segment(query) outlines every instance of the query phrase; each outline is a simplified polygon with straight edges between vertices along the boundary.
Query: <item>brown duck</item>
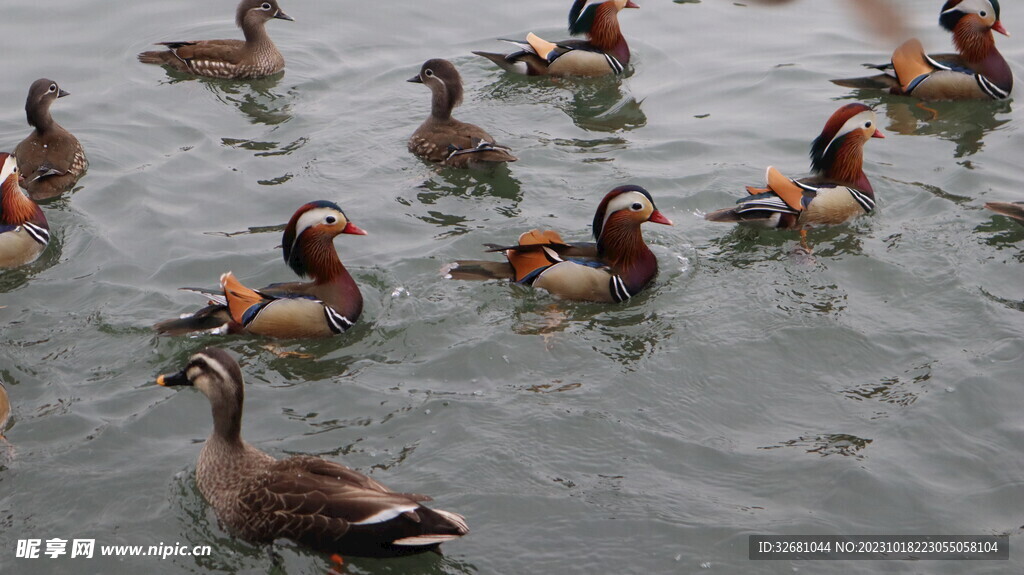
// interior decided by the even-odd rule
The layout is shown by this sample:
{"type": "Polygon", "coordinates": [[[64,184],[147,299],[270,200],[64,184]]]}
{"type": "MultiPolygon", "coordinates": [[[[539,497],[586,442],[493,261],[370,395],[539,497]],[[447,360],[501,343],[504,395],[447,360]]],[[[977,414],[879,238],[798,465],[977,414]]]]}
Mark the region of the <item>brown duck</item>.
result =
{"type": "Polygon", "coordinates": [[[229,39],[215,40],[161,42],[156,44],[168,47],[167,51],[148,51],[137,55],[140,62],[151,64],[166,65],[178,71],[206,77],[237,79],[256,78],[275,74],[284,69],[285,61],[265,30],[265,23],[270,19],[294,20],[278,7],[277,0],[241,0],[236,13],[236,25],[243,30],[245,40],[229,39]]]}
{"type": "Polygon", "coordinates": [[[175,374],[158,376],[157,383],[163,386],[194,386],[206,395],[211,403],[214,427],[199,455],[196,471],[197,487],[225,527],[238,536],[254,543],[265,544],[284,538],[325,553],[377,557],[409,555],[438,549],[439,545],[467,534],[468,528],[463,517],[455,513],[427,508],[420,503],[431,499],[425,495],[396,493],[374,480],[343,465],[312,456],[295,456],[279,460],[244,441],[240,435],[245,386],[238,363],[222,349],[205,348],[192,356],[183,370],[175,374]]]}
{"type": "Polygon", "coordinates": [[[407,81],[425,84],[432,92],[431,116],[413,133],[408,143],[408,151],[429,161],[459,168],[475,168],[491,166],[499,163],[516,161],[509,148],[495,143],[494,138],[478,126],[457,120],[452,117],[452,110],[461,103],[463,95],[462,80],[456,68],[449,61],[441,59],[430,59],[423,64],[419,73],[407,81]]]}
{"type": "Polygon", "coordinates": [[[54,121],[50,113],[50,106],[56,99],[70,95],[51,80],[44,78],[35,81],[30,87],[25,108],[28,122],[35,130],[16,147],[15,154],[22,173],[24,187],[35,201],[55,197],[72,188],[87,170],[88,164],[83,148],[75,136],[54,121]]]}

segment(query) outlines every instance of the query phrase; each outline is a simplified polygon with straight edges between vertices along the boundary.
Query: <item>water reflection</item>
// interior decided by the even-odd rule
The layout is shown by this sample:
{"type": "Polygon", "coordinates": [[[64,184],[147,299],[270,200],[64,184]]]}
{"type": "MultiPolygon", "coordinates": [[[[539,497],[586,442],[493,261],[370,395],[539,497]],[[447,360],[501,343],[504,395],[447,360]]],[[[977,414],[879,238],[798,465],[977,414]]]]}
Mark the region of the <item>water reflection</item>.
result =
{"type": "Polygon", "coordinates": [[[458,199],[463,198],[485,199],[490,198],[499,200],[493,211],[507,218],[515,218],[521,215],[520,204],[523,198],[520,181],[513,177],[508,165],[500,164],[488,171],[466,170],[432,165],[436,175],[416,186],[415,201],[399,196],[398,201],[403,205],[414,206],[416,201],[423,206],[429,206],[434,209],[413,215],[422,221],[447,229],[439,238],[468,232],[472,220],[465,215],[467,206],[458,199]]]}
{"type": "Polygon", "coordinates": [[[886,95],[879,95],[878,91],[856,90],[849,98],[867,103],[878,109],[877,104],[884,103],[884,111],[888,121],[886,130],[902,135],[915,135],[936,136],[955,145],[954,157],[961,158],[979,153],[984,147],[983,136],[1009,123],[1009,115],[1012,110],[1010,101],[930,102],[924,103],[909,97],[886,95]]]}
{"type": "Polygon", "coordinates": [[[170,84],[188,81],[197,81],[220,101],[233,106],[248,117],[251,123],[273,126],[292,120],[291,106],[294,95],[294,87],[282,94],[276,90],[284,76],[284,72],[262,78],[247,80],[233,80],[198,77],[165,68],[170,84]]]}
{"type": "Polygon", "coordinates": [[[801,436],[794,439],[781,442],[775,445],[759,447],[758,449],[766,450],[787,447],[802,448],[807,453],[812,453],[824,457],[832,455],[852,456],[858,459],[862,459],[866,456],[860,452],[874,441],[852,435],[838,433],[809,436],[801,436]]]}
{"type": "Polygon", "coordinates": [[[629,131],[645,126],[648,120],[641,108],[642,100],[638,100],[625,89],[621,77],[579,78],[533,77],[504,74],[493,84],[487,88],[490,98],[510,102],[543,102],[561,110],[569,116],[577,127],[590,131],[607,132],[629,131]]]}
{"type": "MultiPolygon", "coordinates": [[[[883,378],[879,381],[858,385],[840,391],[847,398],[859,401],[871,400],[900,407],[905,407],[913,404],[918,399],[919,395],[927,390],[926,384],[932,377],[933,362],[929,362],[904,371],[902,375],[883,378]]],[[[887,413],[878,413],[874,418],[886,417],[887,413]]]]}

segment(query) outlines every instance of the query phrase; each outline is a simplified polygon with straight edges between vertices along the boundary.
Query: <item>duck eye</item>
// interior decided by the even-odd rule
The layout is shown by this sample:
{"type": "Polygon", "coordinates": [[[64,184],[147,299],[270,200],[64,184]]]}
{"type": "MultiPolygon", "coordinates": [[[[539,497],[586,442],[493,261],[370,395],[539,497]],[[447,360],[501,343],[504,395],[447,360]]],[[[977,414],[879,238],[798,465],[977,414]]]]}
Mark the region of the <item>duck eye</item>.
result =
{"type": "Polygon", "coordinates": [[[265,2],[261,5],[261,9],[269,11],[272,7],[270,3],[265,2]]]}
{"type": "Polygon", "coordinates": [[[427,69],[424,71],[424,75],[428,77],[432,77],[434,74],[431,69],[427,69]]]}
{"type": "Polygon", "coordinates": [[[987,16],[987,12],[983,10],[979,12],[979,16],[983,18],[987,16]]]}
{"type": "Polygon", "coordinates": [[[641,211],[643,208],[642,204],[638,202],[636,202],[631,205],[631,209],[634,211],[641,211]]]}
{"type": "Polygon", "coordinates": [[[57,88],[57,85],[54,83],[52,83],[49,87],[48,91],[51,92],[56,92],[57,88]]]}
{"type": "Polygon", "coordinates": [[[332,224],[336,223],[337,219],[336,217],[332,215],[333,216],[327,216],[324,221],[328,224],[332,224]]]}
{"type": "Polygon", "coordinates": [[[870,128],[872,126],[872,122],[870,121],[869,121],[865,123],[865,128],[870,128]]]}

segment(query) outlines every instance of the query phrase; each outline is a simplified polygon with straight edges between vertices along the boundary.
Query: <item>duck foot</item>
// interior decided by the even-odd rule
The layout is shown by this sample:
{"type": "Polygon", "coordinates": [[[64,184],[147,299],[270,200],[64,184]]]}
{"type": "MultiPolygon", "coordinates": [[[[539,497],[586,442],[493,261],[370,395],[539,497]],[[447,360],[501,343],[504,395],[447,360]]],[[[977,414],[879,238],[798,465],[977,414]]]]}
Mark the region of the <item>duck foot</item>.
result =
{"type": "Polygon", "coordinates": [[[939,113],[936,109],[927,106],[924,101],[920,101],[915,104],[915,106],[931,114],[931,118],[929,118],[929,121],[934,121],[938,119],[939,113]]]}
{"type": "Polygon", "coordinates": [[[282,359],[287,358],[315,359],[314,355],[302,352],[282,350],[277,344],[267,344],[261,347],[267,351],[282,359]]]}
{"type": "Polygon", "coordinates": [[[338,554],[333,554],[329,557],[332,564],[328,571],[327,570],[328,575],[342,575],[344,572],[344,560],[342,556],[338,554]]]}

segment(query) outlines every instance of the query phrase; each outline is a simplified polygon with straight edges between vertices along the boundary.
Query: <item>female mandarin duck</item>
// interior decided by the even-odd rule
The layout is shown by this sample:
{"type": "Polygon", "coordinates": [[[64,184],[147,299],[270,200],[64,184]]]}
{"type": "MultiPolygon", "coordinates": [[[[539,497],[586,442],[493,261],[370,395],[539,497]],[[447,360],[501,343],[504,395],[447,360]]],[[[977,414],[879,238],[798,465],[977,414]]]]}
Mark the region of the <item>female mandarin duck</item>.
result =
{"type": "Polygon", "coordinates": [[[773,228],[800,229],[803,236],[806,227],[821,224],[839,224],[872,211],[875,205],[874,192],[862,168],[864,144],[871,138],[884,138],[884,134],[876,127],[876,114],[864,104],[852,103],[839,108],[829,119],[820,135],[813,141],[810,152],[812,173],[809,177],[798,180],[789,179],[773,167],[767,169],[767,188],[746,187],[750,195],[739,200],[737,206],[718,210],[705,215],[706,220],[721,222],[735,222],[773,228]]]}
{"type": "Polygon", "coordinates": [[[449,61],[441,59],[430,59],[423,64],[419,73],[407,81],[425,84],[432,91],[432,107],[430,117],[414,132],[408,143],[408,151],[429,161],[459,168],[481,167],[518,160],[510,152],[509,148],[497,144],[489,134],[478,126],[462,122],[452,117],[452,110],[461,103],[463,93],[462,80],[457,70],[449,61]]]}
{"type": "Polygon", "coordinates": [[[38,205],[26,196],[19,186],[19,169],[15,157],[6,153],[0,153],[0,269],[17,267],[31,262],[37,259],[47,246],[50,235],[46,218],[38,205]]]}
{"type": "Polygon", "coordinates": [[[593,234],[597,244],[571,244],[564,242],[556,232],[532,230],[521,235],[517,246],[504,247],[488,244],[491,252],[502,251],[508,262],[478,261],[458,261],[445,267],[448,276],[454,279],[510,279],[517,283],[544,289],[556,296],[572,300],[603,302],[622,302],[639,293],[653,280],[658,270],[657,260],[642,238],[641,224],[648,222],[671,225],[671,221],[656,209],[651,195],[641,186],[629,185],[616,188],[608,193],[599,204],[593,220],[593,234]]]}
{"type": "Polygon", "coordinates": [[[1012,89],[1013,77],[1009,66],[996,47],[992,31],[1008,35],[1000,20],[1000,6],[997,0],[948,0],[943,6],[940,16],[940,24],[951,33],[959,54],[926,55],[918,38],[912,38],[899,47],[893,55],[891,65],[872,66],[888,72],[874,77],[834,80],[837,85],[858,88],[888,88],[892,94],[913,96],[925,100],[1007,99],[1012,89]]]}
{"type": "Polygon", "coordinates": [[[986,208],[992,211],[1011,218],[1024,226],[1024,201],[1018,202],[989,202],[985,204],[986,208]]]}
{"type": "Polygon", "coordinates": [[[72,188],[89,167],[81,144],[76,137],[54,121],[50,113],[50,106],[56,99],[69,95],[53,81],[44,78],[34,81],[30,88],[25,106],[27,121],[35,130],[16,147],[15,154],[25,180],[25,187],[33,199],[40,200],[55,197],[72,188]]]}
{"type": "Polygon", "coordinates": [[[157,383],[163,386],[193,386],[207,396],[212,408],[214,428],[199,454],[196,471],[196,486],[214,510],[220,522],[235,534],[254,543],[269,544],[280,538],[286,538],[321,552],[376,557],[409,555],[438,549],[439,545],[468,534],[464,517],[451,512],[427,508],[420,503],[431,498],[416,494],[396,493],[374,480],[343,465],[312,456],[299,455],[279,460],[247,443],[240,435],[245,385],[238,363],[222,349],[206,348],[193,355],[183,370],[175,374],[158,376],[157,383]]]}
{"type": "Polygon", "coordinates": [[[282,241],[285,262],[301,277],[310,276],[313,282],[278,283],[256,290],[245,287],[229,272],[221,276],[221,292],[194,288],[182,288],[200,293],[210,298],[211,304],[188,317],[158,323],[154,327],[158,332],[173,335],[202,331],[255,334],[283,338],[323,337],[342,333],[353,325],[361,313],[363,302],[359,288],[340,260],[333,244],[333,239],[340,234],[366,235],[365,231],[351,223],[337,205],[328,201],[316,201],[304,205],[295,212],[285,229],[282,241]]]}
{"type": "Polygon", "coordinates": [[[271,19],[294,20],[279,8],[277,0],[242,0],[236,10],[236,25],[243,30],[245,41],[235,39],[163,42],[157,44],[169,47],[167,51],[150,51],[139,54],[137,59],[144,63],[166,65],[178,71],[206,77],[237,79],[256,78],[275,74],[284,69],[285,61],[265,30],[265,23],[271,19]]]}
{"type": "Polygon", "coordinates": [[[526,42],[504,40],[520,47],[521,50],[508,54],[473,52],[489,59],[505,70],[531,75],[574,76],[600,76],[623,73],[629,64],[630,54],[628,45],[621,33],[618,21],[618,13],[625,8],[640,8],[631,0],[607,0],[584,8],[588,0],[575,0],[569,14],[569,32],[574,35],[585,34],[588,40],[567,40],[552,43],[529,33],[526,42]]]}

